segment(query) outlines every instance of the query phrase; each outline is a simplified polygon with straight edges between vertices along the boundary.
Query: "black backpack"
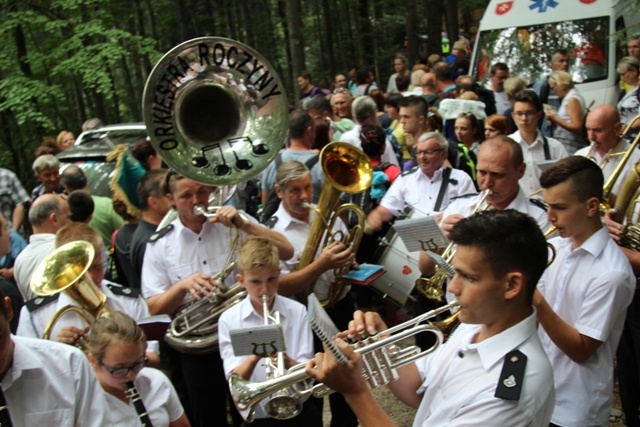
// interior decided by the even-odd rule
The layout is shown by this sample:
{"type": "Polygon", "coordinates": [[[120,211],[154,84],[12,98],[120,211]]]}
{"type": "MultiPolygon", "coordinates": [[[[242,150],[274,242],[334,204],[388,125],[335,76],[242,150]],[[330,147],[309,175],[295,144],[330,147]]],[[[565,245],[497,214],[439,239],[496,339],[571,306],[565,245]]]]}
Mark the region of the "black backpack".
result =
{"type": "MultiPolygon", "coordinates": [[[[273,216],[278,209],[281,201],[276,192],[275,189],[272,189],[266,202],[263,207],[262,212],[260,216],[260,222],[265,225],[269,219],[273,216]]],[[[314,155],[305,161],[305,164],[310,171],[315,166],[319,159],[319,155],[314,155]]],[[[275,166],[276,172],[282,161],[281,153],[278,153],[275,159],[275,166]]]]}

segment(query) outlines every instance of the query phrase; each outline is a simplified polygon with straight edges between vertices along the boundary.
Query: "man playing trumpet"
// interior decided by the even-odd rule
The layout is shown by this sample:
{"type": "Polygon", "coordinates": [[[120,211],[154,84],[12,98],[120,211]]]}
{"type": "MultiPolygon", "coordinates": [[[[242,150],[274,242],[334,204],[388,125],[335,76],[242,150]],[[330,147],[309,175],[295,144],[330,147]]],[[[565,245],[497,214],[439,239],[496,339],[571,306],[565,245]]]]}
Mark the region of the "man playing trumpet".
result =
{"type": "MultiPolygon", "coordinates": [[[[398,369],[399,380],[388,384],[393,393],[406,404],[418,409],[413,426],[525,425],[532,426],[547,426],[554,406],[553,371],[536,332],[536,310],[531,306],[536,284],[547,264],[547,246],[543,235],[535,221],[526,215],[509,209],[501,211],[485,211],[459,221],[451,230],[451,239],[459,246],[452,263],[456,273],[448,287],[460,304],[460,320],[463,324],[454,333],[446,345],[438,347],[433,353],[398,369]]],[[[396,425],[377,403],[362,377],[362,359],[344,340],[347,331],[334,341],[349,359],[341,366],[330,352],[319,353],[307,364],[306,371],[310,376],[343,394],[356,413],[363,427],[396,425]]],[[[383,333],[386,327],[377,313],[356,311],[347,333],[353,337],[383,333]]]]}

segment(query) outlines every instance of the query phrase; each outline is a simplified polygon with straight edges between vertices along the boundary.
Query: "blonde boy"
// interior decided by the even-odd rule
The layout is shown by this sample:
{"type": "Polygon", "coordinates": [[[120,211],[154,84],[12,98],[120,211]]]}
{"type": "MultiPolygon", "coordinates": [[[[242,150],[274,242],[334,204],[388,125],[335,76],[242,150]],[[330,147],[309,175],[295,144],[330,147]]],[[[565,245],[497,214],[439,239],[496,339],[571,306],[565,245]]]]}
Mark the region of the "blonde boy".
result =
{"type": "MultiPolygon", "coordinates": [[[[313,338],[311,330],[305,318],[307,309],[298,302],[277,294],[280,271],[278,249],[273,243],[263,237],[251,236],[244,240],[239,247],[237,257],[237,267],[239,272],[235,277],[247,292],[247,297],[238,304],[225,311],[219,319],[218,328],[220,353],[224,363],[225,376],[229,377],[233,373],[252,382],[260,382],[266,380],[265,359],[254,355],[246,356],[235,356],[232,348],[229,334],[229,330],[264,325],[263,294],[268,296],[268,309],[272,315],[278,310],[287,348],[285,360],[286,368],[313,358],[313,338]]],[[[307,425],[320,427],[322,423],[321,412],[309,401],[304,404],[302,413],[293,419],[280,421],[269,418],[265,410],[265,401],[256,407],[255,420],[250,426],[271,425],[307,425]]]]}

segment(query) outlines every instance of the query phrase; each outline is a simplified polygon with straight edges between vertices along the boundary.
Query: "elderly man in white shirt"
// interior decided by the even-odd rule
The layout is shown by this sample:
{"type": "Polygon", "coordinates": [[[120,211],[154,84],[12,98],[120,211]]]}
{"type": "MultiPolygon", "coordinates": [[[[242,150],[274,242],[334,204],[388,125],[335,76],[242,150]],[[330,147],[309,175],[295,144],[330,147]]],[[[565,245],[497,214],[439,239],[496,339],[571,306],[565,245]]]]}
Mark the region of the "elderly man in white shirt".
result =
{"type": "Polygon", "coordinates": [[[543,116],[542,105],[536,93],[532,90],[523,90],[515,94],[512,116],[519,130],[508,136],[521,145],[526,166],[524,175],[519,182],[526,195],[530,197],[542,198],[540,191],[539,178],[542,171],[537,163],[548,162],[561,159],[568,155],[562,143],[552,138],[546,138],[538,128],[538,123],[543,116]]]}
{"type": "Polygon", "coordinates": [[[421,135],[415,149],[418,165],[395,180],[382,199],[379,206],[370,212],[367,218],[368,223],[375,229],[381,229],[382,225],[397,216],[408,206],[423,215],[428,215],[445,210],[453,198],[468,194],[474,194],[476,191],[472,179],[463,171],[446,167],[444,163],[447,157],[448,142],[440,133],[428,132],[421,135]]]}

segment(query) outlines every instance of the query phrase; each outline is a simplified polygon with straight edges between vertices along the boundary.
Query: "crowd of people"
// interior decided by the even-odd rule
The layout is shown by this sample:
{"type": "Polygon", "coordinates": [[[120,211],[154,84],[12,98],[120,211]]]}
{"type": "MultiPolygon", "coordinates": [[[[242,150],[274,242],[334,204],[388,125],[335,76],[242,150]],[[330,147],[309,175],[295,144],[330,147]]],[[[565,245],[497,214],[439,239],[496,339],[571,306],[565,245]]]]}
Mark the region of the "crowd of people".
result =
{"type": "MultiPolygon", "coordinates": [[[[433,56],[411,68],[403,54],[393,58],[393,74],[384,88],[368,68],[351,67],[346,74],[337,74],[329,90],[314,85],[307,71],[296,77],[301,96],[288,116],[288,135],[282,149],[261,174],[254,199],[262,208],[242,211],[236,197],[209,216],[194,208],[208,205],[213,188],[166,167],[149,139],[115,151],[122,180],[112,198],[91,194],[91,177],[76,164],[62,168],[56,154],[74,144],[74,134],[64,130],[38,147],[32,169],[38,184],[29,194],[10,170],[0,170],[3,198],[0,220],[0,341],[0,422],[16,425],[108,425],[221,426],[322,425],[322,399],[305,396],[290,420],[278,419],[268,400],[238,412],[227,383],[260,382],[273,377],[275,359],[286,368],[305,363],[307,376],[336,390],[329,398],[332,427],[395,425],[373,397],[362,375],[364,358],[347,342],[378,334],[404,320],[390,300],[380,303],[370,288],[350,285],[340,277],[360,264],[380,261],[380,239],[393,233],[392,223],[403,216],[433,217],[456,249],[445,260],[455,271],[436,300],[414,291],[409,315],[416,316],[454,301],[460,325],[445,344],[423,358],[397,369],[398,379],[388,385],[399,400],[416,409],[415,425],[607,426],[611,409],[616,357],[622,404],[628,426],[640,425],[640,323],[637,318],[636,277],[640,275],[640,249],[627,242],[639,218],[622,215],[634,202],[627,176],[639,181],[640,152],[629,144],[639,125],[631,122],[639,112],[640,39],[628,40],[628,54],[618,65],[622,91],[618,104],[587,106],[571,76],[571,52],[553,51],[547,75],[532,83],[511,74],[506,63],[493,63],[483,83],[468,74],[469,42],[461,38],[446,57],[433,56]],[[373,172],[371,186],[361,193],[340,195],[341,203],[354,202],[363,212],[363,222],[350,212],[336,219],[334,227],[344,237],[359,225],[364,233],[357,248],[338,240],[321,246],[316,226],[335,206],[314,207],[329,180],[319,154],[334,141],[355,147],[373,172]],[[79,275],[105,299],[106,311],[90,324],[80,309],[49,323],[62,308],[81,304],[68,294],[38,295],[31,284],[48,278],[34,277],[41,264],[65,258],[72,243],[84,242],[92,254],[79,275]],[[221,298],[237,298],[214,324],[214,345],[191,352],[158,337],[147,337],[137,322],[156,315],[175,316],[196,300],[217,304],[221,298]],[[259,326],[278,318],[287,349],[279,354],[235,354],[234,330],[259,326]],[[325,305],[326,313],[340,332],[333,342],[347,361],[341,364],[306,322],[304,300],[312,294],[325,305]]],[[[423,249],[415,267],[427,279],[443,268],[423,249]]],[[[435,336],[419,334],[415,342],[422,348],[432,347],[435,336]]],[[[88,130],[102,125],[97,118],[85,123],[88,130]]]]}

